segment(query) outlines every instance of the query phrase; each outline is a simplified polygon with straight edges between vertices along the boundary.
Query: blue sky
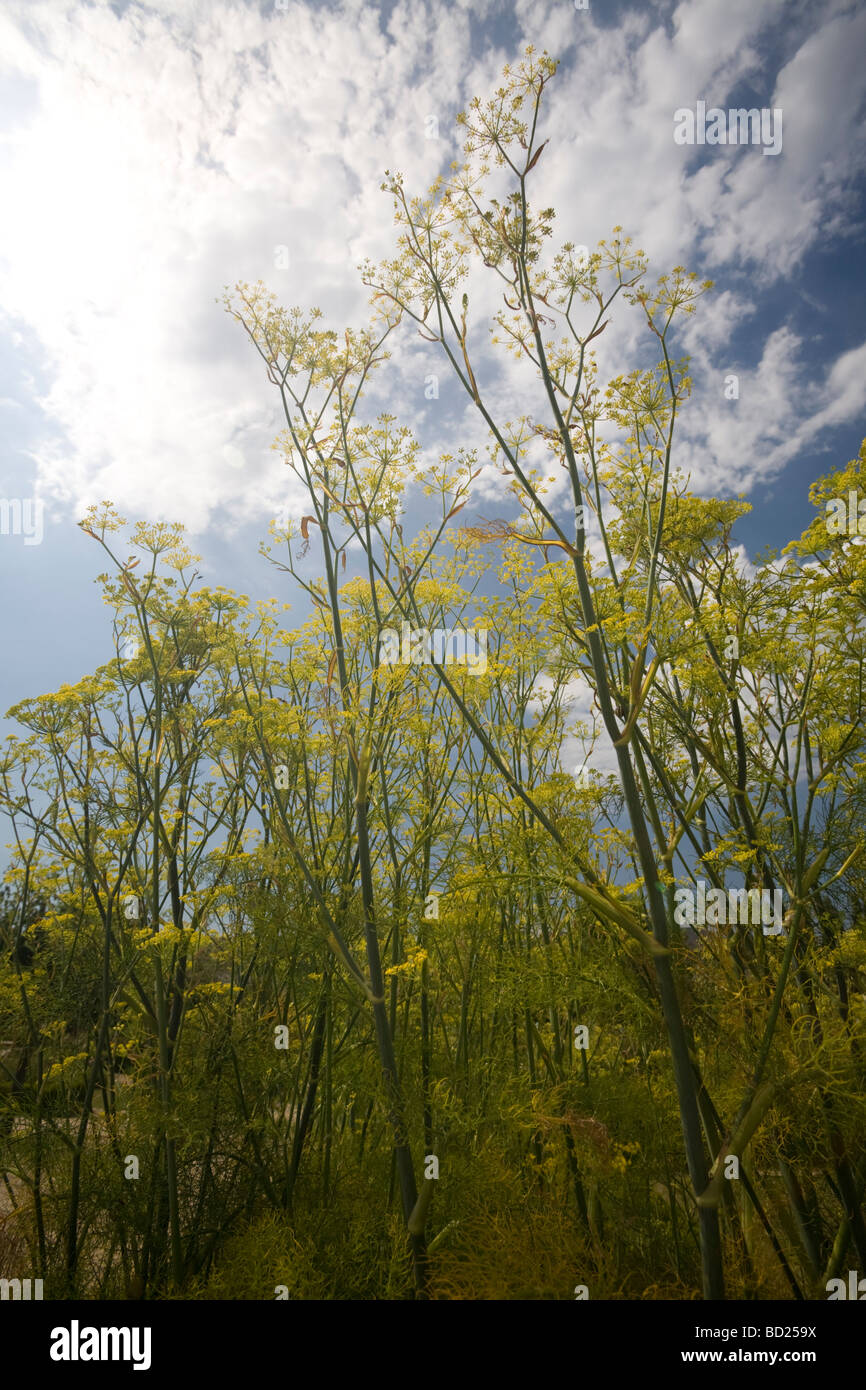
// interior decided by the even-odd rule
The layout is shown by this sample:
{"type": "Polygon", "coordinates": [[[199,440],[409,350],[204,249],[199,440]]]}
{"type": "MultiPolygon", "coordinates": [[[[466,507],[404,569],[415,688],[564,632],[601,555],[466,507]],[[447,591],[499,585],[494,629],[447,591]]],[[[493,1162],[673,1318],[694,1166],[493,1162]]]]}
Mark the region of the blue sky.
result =
{"type": "MultiPolygon", "coordinates": [[[[562,60],[543,119],[549,137],[533,196],[557,209],[554,240],[593,245],[619,222],[649,254],[652,274],[681,263],[716,282],[681,341],[691,354],[694,391],[674,457],[699,492],[747,496],[755,508],[735,532],[751,556],[796,534],[809,522],[808,485],[816,475],[855,456],[866,429],[866,329],[864,325],[864,101],[866,86],[866,8],[850,3],[617,3],[546,0],[316,4],[179,0],[142,4],[6,0],[0,18],[0,438],[0,498],[44,501],[44,535],[39,546],[0,534],[0,708],[82,676],[111,656],[111,629],[94,578],[102,566],[96,547],[75,526],[88,504],[109,497],[127,517],[184,522],[205,579],[252,595],[300,602],[256,553],[277,507],[305,511],[270,443],[279,427],[273,393],[243,335],[215,301],[226,284],[263,279],[287,304],[320,305],[331,327],[364,322],[367,296],[356,266],[391,253],[394,233],[390,201],[379,187],[385,168],[402,170],[407,188],[420,194],[460,151],[453,119],[475,93],[485,97],[529,42],[562,60]],[[697,104],[782,109],[784,138],[777,157],[752,146],[682,146],[674,142],[674,112],[697,104]],[[739,400],[724,400],[724,379],[739,375],[739,400]],[[289,268],[275,269],[275,247],[288,248],[289,268]]],[[[486,453],[485,431],[424,343],[407,331],[371,398],[372,410],[390,409],[417,431],[426,454],[464,444],[486,453]],[[440,399],[425,400],[425,377],[441,371],[440,399]]],[[[486,342],[495,300],[473,290],[472,341],[484,374],[502,373],[501,399],[514,385],[486,342]]],[[[643,349],[632,321],[600,339],[600,362],[610,370],[631,370],[643,349]]],[[[503,514],[502,481],[490,468],[478,480],[477,511],[503,514]]]]}

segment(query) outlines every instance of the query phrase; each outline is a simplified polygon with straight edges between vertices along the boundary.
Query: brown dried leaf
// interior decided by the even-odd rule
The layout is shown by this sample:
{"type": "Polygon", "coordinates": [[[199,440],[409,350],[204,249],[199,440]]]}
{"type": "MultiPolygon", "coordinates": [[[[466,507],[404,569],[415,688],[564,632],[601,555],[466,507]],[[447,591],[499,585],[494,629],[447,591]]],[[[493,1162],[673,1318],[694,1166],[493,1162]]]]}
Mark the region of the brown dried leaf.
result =
{"type": "Polygon", "coordinates": [[[525,173],[530,172],[537,162],[548,141],[544,141],[538,149],[530,162],[527,166],[525,173]]]}

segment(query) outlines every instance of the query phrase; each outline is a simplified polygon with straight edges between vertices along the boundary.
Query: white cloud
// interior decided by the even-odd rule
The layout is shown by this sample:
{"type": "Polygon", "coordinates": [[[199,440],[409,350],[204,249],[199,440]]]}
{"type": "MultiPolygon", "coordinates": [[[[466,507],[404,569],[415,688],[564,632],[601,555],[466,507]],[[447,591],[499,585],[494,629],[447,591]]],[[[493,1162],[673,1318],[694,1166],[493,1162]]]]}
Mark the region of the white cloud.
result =
{"type": "MultiPolygon", "coordinates": [[[[485,95],[528,39],[557,53],[576,45],[550,89],[550,145],[538,167],[532,197],[558,209],[557,237],[593,244],[618,221],[640,238],[658,270],[704,257],[720,269],[753,266],[755,287],[731,286],[704,302],[688,342],[708,379],[687,420],[680,457],[701,484],[736,490],[778,469],[821,428],[848,421],[863,408],[863,348],[846,354],[811,381],[796,333],[782,325],[768,332],[760,363],[743,374],[737,408],[712,395],[730,334],[757,310],[759,290],[790,270],[823,235],[848,229],[847,183],[853,158],[848,137],[864,87],[855,54],[863,51],[866,15],[829,10],[800,38],[775,80],[760,58],[762,33],[782,16],[782,2],[680,3],[667,29],[645,10],[625,11],[617,28],[604,28],[568,3],[519,0],[505,50],[473,50],[469,16],[492,25],[502,7],[399,0],[383,29],[378,8],[356,0],[337,9],[293,3],[287,12],[220,0],[111,8],[47,0],[12,0],[0,16],[0,61],[21,106],[0,137],[6,215],[0,248],[0,290],[10,342],[28,347],[48,382],[39,400],[53,431],[34,452],[40,489],[79,513],[88,502],[110,496],[130,516],[167,515],[200,530],[221,512],[243,522],[292,497],[290,474],[267,448],[280,425],[277,400],[243,334],[214,301],[227,281],[264,279],[287,304],[320,304],[337,326],[364,318],[366,294],[354,269],[362,257],[387,255],[393,240],[391,205],[378,188],[384,168],[403,169],[407,188],[420,193],[457,150],[452,117],[474,91],[485,95]],[[700,97],[721,103],[745,79],[785,109],[785,152],[774,160],[752,150],[720,150],[702,169],[672,138],[673,110],[700,97]],[[289,269],[274,266],[277,246],[288,248],[289,269]],[[439,139],[425,139],[425,120],[438,120],[439,139]]],[[[486,431],[472,408],[446,392],[447,366],[413,336],[368,395],[373,409],[391,408],[422,430],[425,449],[486,443],[486,431]],[[441,373],[440,402],[424,399],[425,375],[441,373]]],[[[637,313],[599,339],[601,363],[619,369],[648,338],[637,313]]],[[[510,412],[538,395],[518,366],[499,358],[497,398],[510,412]]],[[[475,348],[482,369],[490,360],[483,320],[494,308],[498,290],[471,280],[475,348]]],[[[505,499],[504,482],[488,468],[478,497],[505,499]]]]}

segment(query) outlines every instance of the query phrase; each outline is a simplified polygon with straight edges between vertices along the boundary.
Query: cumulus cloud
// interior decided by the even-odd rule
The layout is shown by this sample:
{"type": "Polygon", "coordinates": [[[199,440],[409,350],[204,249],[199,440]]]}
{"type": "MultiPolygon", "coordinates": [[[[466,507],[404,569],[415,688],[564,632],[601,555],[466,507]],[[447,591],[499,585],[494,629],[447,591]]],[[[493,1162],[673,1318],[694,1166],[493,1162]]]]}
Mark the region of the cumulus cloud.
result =
{"type": "MultiPolygon", "coordinates": [[[[393,244],[392,208],[378,187],[385,167],[403,170],[407,187],[421,192],[458,152],[452,118],[475,91],[485,95],[528,40],[564,57],[546,117],[554,138],[538,168],[532,197],[557,208],[556,235],[592,245],[617,222],[635,233],[659,271],[681,261],[721,281],[684,340],[695,357],[696,394],[678,458],[700,486],[744,489],[777,471],[821,429],[849,421],[863,410],[864,348],[852,348],[814,373],[797,331],[762,314],[762,297],[827,235],[846,236],[853,224],[849,176],[863,165],[847,137],[863,99],[866,14],[831,6],[785,30],[782,0],[684,1],[664,11],[623,10],[615,28],[561,0],[518,0],[505,24],[502,6],[402,0],[386,12],[368,4],[257,6],[226,0],[107,7],[68,0],[9,0],[0,17],[0,63],[7,86],[0,151],[6,209],[0,246],[0,289],[8,339],[45,382],[28,403],[44,412],[43,430],[31,453],[40,492],[78,514],[90,502],[108,496],[130,515],[180,518],[197,531],[222,518],[251,522],[294,498],[288,472],[268,447],[280,425],[276,401],[244,336],[214,301],[227,282],[263,279],[288,304],[320,304],[335,326],[364,320],[367,295],[354,269],[362,258],[386,255],[393,244]],[[724,106],[745,84],[785,111],[783,155],[770,160],[754,149],[686,149],[673,142],[673,110],[701,99],[724,106]],[[764,338],[753,362],[731,365],[730,336],[760,322],[764,338]],[[736,410],[721,398],[722,373],[733,369],[742,377],[736,410]],[[768,35],[780,57],[768,64],[768,35]]],[[[448,368],[414,335],[402,336],[389,372],[370,392],[371,407],[402,413],[430,449],[487,442],[473,408],[443,386],[448,368]],[[440,397],[424,397],[428,373],[443,373],[440,397]]],[[[600,339],[602,363],[617,369],[648,342],[637,314],[600,339]]],[[[472,281],[474,348],[486,380],[493,379],[486,325],[496,294],[472,281]]],[[[524,374],[499,358],[497,398],[505,409],[538,400],[524,374]]],[[[480,481],[485,500],[505,499],[504,482],[489,468],[480,481]]]]}

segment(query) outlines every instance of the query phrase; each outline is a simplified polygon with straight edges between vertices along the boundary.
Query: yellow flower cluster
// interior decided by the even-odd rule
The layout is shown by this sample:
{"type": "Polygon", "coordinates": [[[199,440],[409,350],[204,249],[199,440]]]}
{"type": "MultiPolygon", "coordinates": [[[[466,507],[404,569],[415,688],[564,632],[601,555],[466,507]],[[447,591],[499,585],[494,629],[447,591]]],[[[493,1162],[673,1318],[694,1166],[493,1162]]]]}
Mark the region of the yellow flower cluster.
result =
{"type": "Polygon", "coordinates": [[[397,965],[387,968],[384,973],[387,978],[402,974],[409,975],[419,972],[424,962],[428,957],[428,952],[422,948],[417,948],[408,954],[405,961],[397,965]]]}

